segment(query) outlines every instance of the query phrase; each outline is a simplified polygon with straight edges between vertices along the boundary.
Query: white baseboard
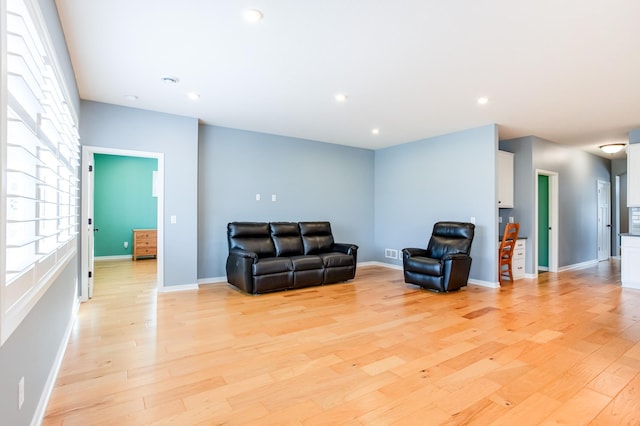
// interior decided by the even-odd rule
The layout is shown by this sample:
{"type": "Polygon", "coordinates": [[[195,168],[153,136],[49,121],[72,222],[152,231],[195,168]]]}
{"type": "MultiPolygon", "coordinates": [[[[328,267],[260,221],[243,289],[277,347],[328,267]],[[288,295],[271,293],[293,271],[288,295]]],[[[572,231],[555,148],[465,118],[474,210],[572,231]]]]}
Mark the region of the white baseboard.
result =
{"type": "Polygon", "coordinates": [[[119,255],[117,256],[104,256],[96,257],[95,256],[94,261],[98,262],[100,261],[104,261],[125,260],[132,260],[132,255],[119,255]]]}
{"type": "Polygon", "coordinates": [[[225,276],[220,276],[222,277],[201,278],[197,279],[198,285],[205,285],[217,283],[227,283],[227,277],[225,276]]]}
{"type": "Polygon", "coordinates": [[[76,297],[74,300],[71,316],[63,337],[61,341],[53,364],[44,387],[37,407],[31,422],[32,426],[41,425],[45,416],[47,407],[56,382],[64,357],[76,319],[77,319],[80,303],[79,299],[76,297]]]}
{"type": "Polygon", "coordinates": [[[596,266],[598,264],[598,260],[597,259],[575,264],[561,267],[558,268],[558,272],[563,272],[576,269],[580,269],[588,267],[596,266]]]}
{"type": "Polygon", "coordinates": [[[373,261],[369,262],[361,262],[357,264],[357,267],[377,266],[398,270],[403,270],[403,266],[401,265],[391,264],[383,262],[373,261]]]}
{"type": "Polygon", "coordinates": [[[159,294],[160,293],[167,293],[183,291],[194,290],[198,290],[199,288],[198,284],[183,284],[185,285],[167,286],[158,289],[159,294]]]}
{"type": "Polygon", "coordinates": [[[479,286],[487,288],[492,288],[496,289],[501,287],[499,282],[493,282],[480,280],[472,279],[468,279],[468,284],[476,285],[479,286]]]}

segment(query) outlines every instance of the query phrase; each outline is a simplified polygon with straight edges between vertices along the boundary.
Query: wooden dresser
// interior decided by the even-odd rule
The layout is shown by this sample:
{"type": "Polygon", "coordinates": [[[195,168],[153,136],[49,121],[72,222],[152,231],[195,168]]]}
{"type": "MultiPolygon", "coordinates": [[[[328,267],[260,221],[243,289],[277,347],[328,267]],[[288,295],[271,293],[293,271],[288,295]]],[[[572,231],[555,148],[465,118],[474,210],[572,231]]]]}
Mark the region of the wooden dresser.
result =
{"type": "Polygon", "coordinates": [[[133,261],[137,260],[138,257],[147,256],[157,257],[157,229],[133,229],[133,261]]]}

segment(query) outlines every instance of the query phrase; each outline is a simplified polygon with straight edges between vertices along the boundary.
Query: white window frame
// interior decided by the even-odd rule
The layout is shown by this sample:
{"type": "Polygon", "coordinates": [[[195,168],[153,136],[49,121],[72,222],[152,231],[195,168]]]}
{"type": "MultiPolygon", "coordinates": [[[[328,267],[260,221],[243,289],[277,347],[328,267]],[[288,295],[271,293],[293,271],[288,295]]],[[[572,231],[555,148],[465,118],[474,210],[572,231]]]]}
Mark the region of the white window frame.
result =
{"type": "MultiPolygon", "coordinates": [[[[0,116],[1,123],[0,146],[1,167],[0,180],[1,193],[0,202],[0,345],[4,344],[77,253],[79,227],[80,191],[79,175],[80,151],[78,131],[78,116],[71,101],[46,24],[37,0],[1,0],[0,5],[0,116]],[[45,229],[53,234],[49,238],[35,234],[32,239],[38,247],[55,247],[46,253],[36,253],[33,261],[19,273],[13,274],[9,279],[7,270],[8,242],[8,165],[7,156],[9,147],[8,132],[9,98],[8,33],[8,2],[24,2],[25,13],[33,24],[34,34],[30,35],[42,45],[46,65],[44,73],[51,83],[47,83],[50,97],[61,99],[53,102],[40,99],[42,108],[46,111],[50,106],[48,118],[60,118],[68,123],[59,127],[62,136],[50,141],[44,134],[44,127],[39,115],[35,126],[31,123],[31,129],[36,131],[37,146],[44,148],[37,153],[46,151],[47,145],[56,152],[55,164],[43,162],[40,167],[49,175],[49,183],[36,183],[34,199],[26,201],[35,205],[35,216],[29,220],[26,216],[18,219],[20,223],[35,222],[35,229],[45,229]],[[43,202],[42,196],[49,200],[56,198],[54,203],[43,202]],[[55,217],[45,218],[54,211],[55,217]],[[63,150],[63,140],[69,141],[63,150]],[[48,184],[53,181],[57,182],[53,187],[48,184]],[[60,112],[50,114],[54,108],[60,112]],[[65,149],[72,154],[62,154],[65,149]],[[41,213],[46,216],[37,216],[41,213]],[[61,212],[70,212],[65,215],[61,212]]],[[[35,182],[43,176],[37,172],[35,182]]],[[[23,149],[14,146],[13,151],[23,149]]],[[[56,126],[61,122],[55,120],[56,126]]],[[[46,112],[41,117],[47,117],[46,112]]]]}

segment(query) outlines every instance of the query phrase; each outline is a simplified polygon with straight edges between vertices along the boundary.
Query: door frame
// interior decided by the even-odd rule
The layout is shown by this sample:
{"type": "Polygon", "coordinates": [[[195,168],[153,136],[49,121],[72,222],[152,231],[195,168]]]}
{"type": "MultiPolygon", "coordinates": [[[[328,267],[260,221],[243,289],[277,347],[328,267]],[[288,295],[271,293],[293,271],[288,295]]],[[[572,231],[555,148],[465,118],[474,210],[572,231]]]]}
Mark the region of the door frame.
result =
{"type": "Polygon", "coordinates": [[[558,272],[558,236],[559,232],[558,227],[558,181],[559,177],[557,172],[540,169],[535,169],[534,188],[534,208],[533,239],[534,243],[533,252],[533,272],[536,277],[538,274],[538,229],[539,225],[538,208],[538,175],[548,176],[549,180],[549,225],[551,228],[549,235],[549,263],[548,270],[551,272],[558,272]]]}
{"type": "Polygon", "coordinates": [[[93,273],[93,265],[89,265],[90,250],[88,246],[89,234],[93,235],[93,224],[88,223],[90,211],[94,204],[93,192],[87,183],[90,182],[89,171],[89,164],[93,164],[93,154],[102,154],[134,157],[153,158],[157,160],[158,171],[157,176],[157,284],[158,291],[164,287],[163,265],[164,261],[164,153],[97,147],[84,145],[82,149],[82,187],[81,198],[82,202],[81,213],[81,268],[80,301],[85,302],[89,300],[89,272],[93,273]]]}
{"type": "MultiPolygon", "coordinates": [[[[597,190],[596,194],[597,198],[597,213],[598,225],[597,234],[599,239],[601,235],[601,231],[606,231],[602,242],[606,249],[606,258],[601,258],[601,254],[600,245],[598,243],[597,251],[597,261],[603,261],[608,260],[611,256],[611,246],[612,228],[611,224],[612,220],[611,183],[610,181],[597,180],[597,190]],[[600,208],[601,208],[599,192],[602,186],[606,189],[606,197],[608,201],[608,215],[600,224],[600,208]],[[606,221],[609,225],[604,225],[606,221]]],[[[600,241],[596,242],[600,243],[600,241]]]]}

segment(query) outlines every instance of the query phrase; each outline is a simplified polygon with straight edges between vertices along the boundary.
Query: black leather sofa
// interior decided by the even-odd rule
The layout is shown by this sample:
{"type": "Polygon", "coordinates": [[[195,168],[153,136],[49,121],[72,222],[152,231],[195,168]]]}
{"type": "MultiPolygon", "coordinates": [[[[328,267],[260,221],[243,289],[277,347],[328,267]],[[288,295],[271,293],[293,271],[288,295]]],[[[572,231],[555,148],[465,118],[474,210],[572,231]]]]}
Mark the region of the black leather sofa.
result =
{"type": "Polygon", "coordinates": [[[475,225],[471,223],[459,222],[439,222],[434,225],[432,234],[426,249],[416,248],[403,248],[403,262],[404,278],[406,283],[416,284],[426,289],[441,292],[446,292],[458,290],[467,284],[472,260],[470,256],[471,247],[474,236],[475,225]]]}
{"type": "Polygon", "coordinates": [[[229,253],[226,264],[227,279],[229,283],[245,292],[255,294],[314,286],[350,280],[354,278],[356,270],[358,245],[335,243],[329,222],[276,222],[272,223],[258,222],[231,222],[227,227],[229,253]]]}

